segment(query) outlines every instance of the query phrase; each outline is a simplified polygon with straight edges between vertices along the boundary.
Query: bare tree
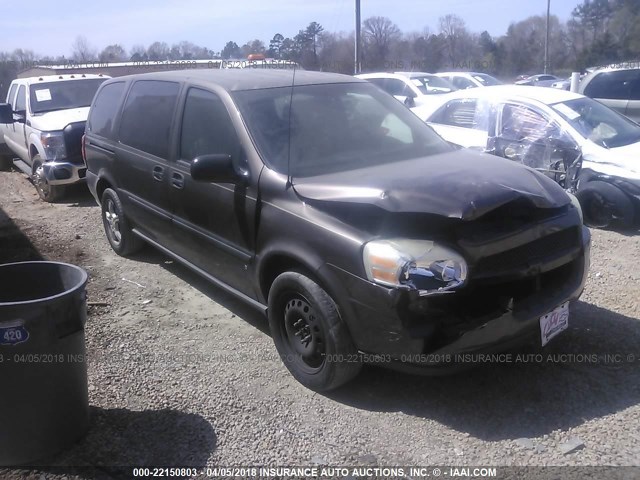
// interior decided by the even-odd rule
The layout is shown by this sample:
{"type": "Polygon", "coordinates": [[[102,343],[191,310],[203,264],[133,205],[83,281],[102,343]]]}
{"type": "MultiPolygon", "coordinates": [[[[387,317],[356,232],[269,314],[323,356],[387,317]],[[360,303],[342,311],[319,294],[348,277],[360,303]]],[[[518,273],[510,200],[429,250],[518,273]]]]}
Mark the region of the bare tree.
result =
{"type": "Polygon", "coordinates": [[[19,69],[24,69],[29,67],[33,65],[35,61],[35,53],[31,50],[25,50],[18,48],[11,53],[11,58],[17,65],[19,69]]]}
{"type": "Polygon", "coordinates": [[[131,51],[131,55],[130,60],[139,62],[140,61],[144,61],[148,60],[148,57],[144,45],[138,44],[132,46],[131,51]]]}
{"type": "Polygon", "coordinates": [[[366,19],[363,23],[364,52],[365,62],[369,67],[378,68],[384,64],[391,49],[392,43],[400,39],[401,33],[398,27],[387,17],[374,16],[366,19]]]}
{"type": "Polygon", "coordinates": [[[242,56],[246,58],[249,54],[264,54],[266,51],[265,44],[260,40],[256,39],[251,41],[250,41],[243,45],[240,49],[242,56]]]}
{"type": "Polygon", "coordinates": [[[156,41],[149,46],[146,52],[149,60],[168,60],[170,53],[170,49],[168,45],[164,42],[160,42],[156,41]]]}
{"type": "Polygon", "coordinates": [[[97,53],[96,49],[91,46],[85,36],[77,36],[75,40],[72,45],[72,59],[78,62],[83,62],[92,61],[97,58],[97,53]]]}
{"type": "Polygon", "coordinates": [[[127,56],[126,52],[122,46],[118,44],[114,44],[108,46],[103,49],[99,56],[99,60],[102,62],[121,62],[126,60],[127,56]]]}
{"type": "Polygon", "coordinates": [[[439,18],[439,30],[446,44],[447,54],[452,67],[458,64],[468,63],[472,59],[477,42],[469,32],[463,19],[456,15],[449,14],[439,18]]]}

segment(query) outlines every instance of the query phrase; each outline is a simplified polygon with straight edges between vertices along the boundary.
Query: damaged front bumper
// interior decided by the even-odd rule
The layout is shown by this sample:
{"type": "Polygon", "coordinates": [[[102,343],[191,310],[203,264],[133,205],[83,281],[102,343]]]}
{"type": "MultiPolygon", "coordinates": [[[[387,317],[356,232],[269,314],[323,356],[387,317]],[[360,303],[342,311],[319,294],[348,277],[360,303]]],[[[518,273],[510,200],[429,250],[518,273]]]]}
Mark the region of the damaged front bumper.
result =
{"type": "Polygon", "coordinates": [[[49,161],[42,164],[44,176],[50,185],[66,185],[85,181],[86,173],[86,166],[83,162],[78,163],[67,161],[49,161]]]}
{"type": "Polygon", "coordinates": [[[496,353],[527,345],[541,347],[540,318],[566,302],[578,299],[584,288],[589,268],[590,232],[585,226],[581,230],[581,249],[555,259],[547,270],[536,275],[496,285],[483,285],[470,294],[458,292],[441,296],[421,296],[420,292],[386,288],[361,279],[342,270],[332,267],[345,286],[350,304],[348,325],[358,349],[365,354],[364,359],[377,357],[376,362],[390,368],[429,374],[448,373],[473,367],[471,362],[456,361],[466,354],[496,353]]]}

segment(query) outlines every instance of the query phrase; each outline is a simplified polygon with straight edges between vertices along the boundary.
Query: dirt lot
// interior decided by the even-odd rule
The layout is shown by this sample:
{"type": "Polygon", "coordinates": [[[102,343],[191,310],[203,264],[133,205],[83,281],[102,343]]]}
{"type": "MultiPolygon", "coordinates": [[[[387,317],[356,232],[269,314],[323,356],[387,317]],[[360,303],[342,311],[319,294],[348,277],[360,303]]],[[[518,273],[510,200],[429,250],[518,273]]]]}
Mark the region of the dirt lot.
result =
{"type": "Polygon", "coordinates": [[[569,331],[552,343],[544,354],[587,354],[548,362],[516,362],[488,365],[457,376],[430,378],[402,375],[369,366],[355,382],[325,396],[305,389],[290,376],[277,357],[264,318],[150,248],[130,260],[114,255],[103,235],[99,209],[85,188],[77,188],[67,200],[53,205],[41,202],[25,176],[15,172],[0,172],[0,262],[39,257],[78,264],[89,271],[88,300],[105,304],[90,307],[86,334],[89,356],[91,428],[87,437],[67,453],[51,461],[63,470],[0,471],[0,478],[76,478],[73,466],[90,465],[77,478],[107,478],[108,466],[326,465],[640,465],[640,236],[593,230],[592,268],[585,294],[572,308],[569,331]],[[579,449],[565,454],[569,440],[576,440],[579,449]],[[618,359],[605,361],[604,354],[622,354],[618,359]],[[20,237],[20,230],[32,244],[20,237]]]}

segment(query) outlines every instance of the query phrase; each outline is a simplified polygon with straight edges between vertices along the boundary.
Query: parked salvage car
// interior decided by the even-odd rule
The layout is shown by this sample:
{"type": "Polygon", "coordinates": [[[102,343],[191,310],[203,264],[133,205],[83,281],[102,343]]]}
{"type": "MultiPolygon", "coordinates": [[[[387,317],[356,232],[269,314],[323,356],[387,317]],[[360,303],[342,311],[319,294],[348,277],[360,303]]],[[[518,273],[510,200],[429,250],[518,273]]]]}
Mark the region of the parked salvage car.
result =
{"type": "Polygon", "coordinates": [[[527,86],[531,86],[550,87],[554,83],[563,80],[555,75],[545,74],[535,74],[537,75],[532,75],[526,78],[515,82],[516,85],[527,86]]]}
{"type": "Polygon", "coordinates": [[[503,83],[492,76],[485,73],[475,72],[440,72],[435,74],[436,75],[447,80],[458,89],[463,89],[499,85],[503,83]]]}
{"type": "Polygon", "coordinates": [[[284,364],[301,383],[316,390],[332,389],[354,378],[364,361],[406,370],[470,367],[456,362],[456,352],[490,352],[528,343],[544,345],[568,326],[568,302],[579,297],[584,285],[589,263],[590,232],[582,226],[579,207],[557,184],[536,172],[502,158],[453,148],[408,109],[372,84],[349,76],[307,71],[243,70],[159,72],[112,79],[99,88],[91,108],[84,140],[88,186],[101,206],[106,238],[116,253],[128,256],[146,242],[268,315],[271,334],[284,364]]]}
{"type": "Polygon", "coordinates": [[[606,227],[616,222],[628,227],[637,222],[640,209],[640,126],[600,103],[578,94],[556,89],[544,89],[532,87],[498,86],[457,92],[440,99],[440,104],[431,106],[431,111],[425,113],[423,118],[444,138],[451,143],[505,157],[543,171],[569,191],[575,191],[582,205],[586,223],[595,227],[606,227]]]}
{"type": "Polygon", "coordinates": [[[7,96],[7,103],[0,106],[7,113],[0,121],[0,143],[5,145],[2,162],[4,167],[12,164],[31,178],[42,201],[53,202],[62,197],[66,186],[84,181],[86,169],[81,154],[81,138],[84,132],[86,119],[93,96],[101,83],[110,77],[99,75],[81,74],[83,75],[55,75],[38,77],[20,78],[12,81],[7,96]]]}
{"type": "Polygon", "coordinates": [[[434,95],[439,95],[457,90],[449,81],[436,75],[423,72],[400,72],[390,73],[381,72],[355,75],[357,78],[364,79],[374,84],[400,101],[410,108],[419,108],[429,103],[434,95]]]}
{"type": "Polygon", "coordinates": [[[630,118],[637,123],[640,123],[640,66],[638,62],[631,62],[626,64],[615,65],[592,71],[581,81],[579,92],[602,103],[607,106],[630,118]]]}

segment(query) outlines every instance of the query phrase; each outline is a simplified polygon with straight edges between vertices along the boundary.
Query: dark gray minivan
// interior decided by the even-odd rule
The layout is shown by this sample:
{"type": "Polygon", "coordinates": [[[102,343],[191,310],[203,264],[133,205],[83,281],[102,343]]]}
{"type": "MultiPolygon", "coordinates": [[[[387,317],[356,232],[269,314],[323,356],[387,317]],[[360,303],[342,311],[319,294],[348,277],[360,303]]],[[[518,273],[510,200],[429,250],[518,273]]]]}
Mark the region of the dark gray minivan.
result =
{"type": "Polygon", "coordinates": [[[589,263],[590,233],[582,224],[579,206],[552,180],[528,168],[493,156],[453,148],[395,99],[368,82],[343,75],[303,71],[266,70],[161,72],[117,78],[104,82],[93,101],[84,141],[88,185],[101,207],[106,236],[117,254],[128,255],[147,242],[268,315],[271,334],[284,364],[299,381],[312,389],[330,390],[355,377],[364,362],[424,373],[469,367],[468,353],[494,352],[526,344],[542,346],[568,327],[569,303],[582,293],[589,263]]]}

